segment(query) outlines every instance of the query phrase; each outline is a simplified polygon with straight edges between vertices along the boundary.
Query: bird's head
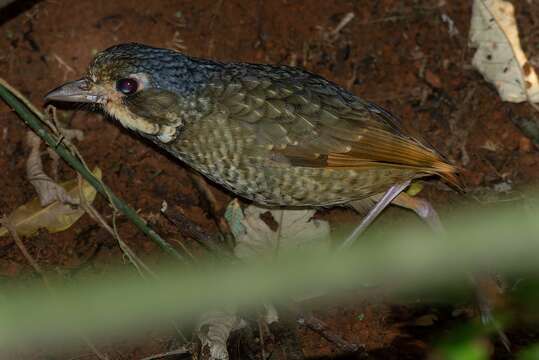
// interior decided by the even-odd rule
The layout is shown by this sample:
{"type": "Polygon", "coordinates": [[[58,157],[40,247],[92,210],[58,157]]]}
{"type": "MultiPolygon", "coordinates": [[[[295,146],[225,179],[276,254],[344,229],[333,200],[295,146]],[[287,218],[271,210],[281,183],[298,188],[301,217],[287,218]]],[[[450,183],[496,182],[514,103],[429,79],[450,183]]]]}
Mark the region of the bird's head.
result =
{"type": "Polygon", "coordinates": [[[91,62],[85,75],[81,79],[69,82],[49,92],[45,97],[46,102],[56,101],[63,102],[88,103],[98,105],[128,128],[146,134],[160,136],[169,141],[174,127],[183,121],[182,117],[189,108],[201,104],[193,104],[193,98],[196,98],[197,91],[204,87],[217,63],[205,62],[190,58],[178,52],[139,44],[130,43],[117,45],[98,53],[91,62]]]}

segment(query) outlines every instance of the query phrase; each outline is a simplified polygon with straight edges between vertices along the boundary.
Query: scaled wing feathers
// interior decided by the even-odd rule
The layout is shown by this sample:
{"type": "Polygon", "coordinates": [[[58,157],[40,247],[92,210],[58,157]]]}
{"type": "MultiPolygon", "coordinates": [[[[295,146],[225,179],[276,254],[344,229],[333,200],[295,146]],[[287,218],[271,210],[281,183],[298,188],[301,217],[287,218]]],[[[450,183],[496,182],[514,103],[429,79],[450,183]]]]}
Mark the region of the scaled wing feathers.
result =
{"type": "Polygon", "coordinates": [[[376,105],[362,100],[348,93],[322,78],[309,74],[307,81],[294,81],[294,76],[301,77],[304,72],[297,70],[286,76],[275,78],[251,77],[243,75],[226,86],[214,84],[220,103],[228,109],[229,117],[249,126],[256,123],[257,141],[284,157],[294,165],[301,166],[339,168],[362,168],[385,167],[415,169],[419,175],[438,174],[450,183],[458,186],[455,167],[447,163],[432,149],[407,135],[395,117],[376,105]]]}

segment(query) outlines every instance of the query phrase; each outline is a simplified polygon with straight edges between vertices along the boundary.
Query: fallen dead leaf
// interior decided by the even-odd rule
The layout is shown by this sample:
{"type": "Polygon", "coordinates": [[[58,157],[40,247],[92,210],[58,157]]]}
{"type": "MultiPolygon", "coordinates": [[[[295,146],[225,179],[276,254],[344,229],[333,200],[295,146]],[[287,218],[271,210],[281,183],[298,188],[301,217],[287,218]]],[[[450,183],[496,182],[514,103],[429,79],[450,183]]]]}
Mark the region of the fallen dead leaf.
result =
{"type": "MultiPolygon", "coordinates": [[[[29,130],[27,134],[27,146],[31,149],[26,164],[26,174],[27,178],[33,186],[38,195],[41,206],[46,206],[56,201],[73,205],[77,205],[77,202],[67,194],[64,188],[63,188],[46,174],[43,169],[43,164],[41,156],[40,146],[42,142],[39,136],[37,136],[34,132],[29,130]]],[[[56,159],[52,156],[53,164],[56,159]]],[[[58,156],[54,151],[52,153],[58,156]]]]}
{"type": "Polygon", "coordinates": [[[469,46],[477,49],[472,61],[473,66],[477,68],[488,82],[493,83],[503,101],[518,102],[528,101],[532,103],[539,103],[539,82],[535,70],[528,61],[521,47],[515,18],[513,5],[507,1],[499,0],[475,0],[473,6],[469,42],[469,46]]]}
{"type": "Polygon", "coordinates": [[[240,329],[246,325],[246,323],[234,314],[227,313],[222,311],[215,311],[204,314],[199,321],[197,327],[198,335],[202,343],[202,347],[208,347],[210,355],[209,359],[214,360],[228,360],[229,358],[227,347],[227,343],[230,333],[235,330],[240,329]]]}
{"type": "Polygon", "coordinates": [[[311,209],[271,210],[251,205],[243,211],[236,200],[229,204],[225,215],[236,241],[234,252],[237,257],[243,259],[265,254],[274,254],[283,249],[295,249],[311,245],[330,244],[330,227],[327,221],[312,219],[316,211],[311,209]],[[277,224],[275,231],[260,217],[269,211],[277,224]]]}
{"type": "MultiPolygon", "coordinates": [[[[36,233],[39,229],[44,228],[51,233],[63,231],[70,227],[84,214],[84,210],[78,206],[73,206],[59,201],[55,201],[44,207],[41,206],[39,198],[37,197],[26,204],[21,206],[12,212],[7,218],[19,235],[24,236],[30,236],[36,233]]],[[[60,185],[73,200],[80,201],[79,183],[77,179],[73,179],[63,183],[60,185]]],[[[82,191],[87,202],[92,203],[96,195],[96,191],[88,182],[82,181],[82,191]]],[[[96,178],[101,179],[101,171],[98,167],[92,172],[96,178]]],[[[10,232],[4,227],[0,227],[0,236],[5,236],[10,232]]]]}

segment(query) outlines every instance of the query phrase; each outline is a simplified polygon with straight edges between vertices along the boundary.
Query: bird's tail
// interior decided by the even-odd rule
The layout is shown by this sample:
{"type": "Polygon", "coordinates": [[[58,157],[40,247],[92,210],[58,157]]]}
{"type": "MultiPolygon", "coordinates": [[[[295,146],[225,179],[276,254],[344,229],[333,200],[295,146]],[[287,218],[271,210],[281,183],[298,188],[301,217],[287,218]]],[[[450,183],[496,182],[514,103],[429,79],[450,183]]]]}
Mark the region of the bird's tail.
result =
{"type": "Polygon", "coordinates": [[[436,174],[442,178],[442,180],[459,191],[463,192],[464,187],[460,177],[459,176],[459,168],[454,165],[450,164],[440,158],[439,160],[433,163],[432,166],[433,173],[436,174]]]}

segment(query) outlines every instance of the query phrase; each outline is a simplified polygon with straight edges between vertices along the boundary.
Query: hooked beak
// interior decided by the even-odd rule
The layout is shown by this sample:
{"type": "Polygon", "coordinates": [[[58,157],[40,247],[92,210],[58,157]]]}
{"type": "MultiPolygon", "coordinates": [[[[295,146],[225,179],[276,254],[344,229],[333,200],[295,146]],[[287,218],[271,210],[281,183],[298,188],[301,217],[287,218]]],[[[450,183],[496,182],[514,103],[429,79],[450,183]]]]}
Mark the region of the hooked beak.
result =
{"type": "Polygon", "coordinates": [[[80,79],[66,83],[48,93],[45,97],[46,102],[54,101],[67,102],[90,103],[103,103],[104,97],[90,90],[91,86],[87,79],[80,79]]]}

